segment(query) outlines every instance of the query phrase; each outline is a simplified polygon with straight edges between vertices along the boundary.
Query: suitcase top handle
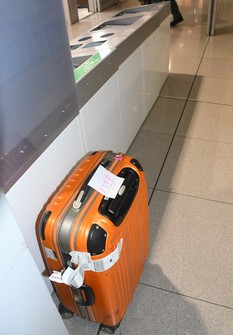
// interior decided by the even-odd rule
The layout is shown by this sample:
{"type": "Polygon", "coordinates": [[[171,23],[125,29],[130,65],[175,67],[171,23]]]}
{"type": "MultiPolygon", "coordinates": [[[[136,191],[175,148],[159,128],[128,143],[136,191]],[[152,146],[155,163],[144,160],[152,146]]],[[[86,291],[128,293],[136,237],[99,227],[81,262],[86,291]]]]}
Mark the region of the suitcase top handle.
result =
{"type": "Polygon", "coordinates": [[[107,198],[103,198],[100,204],[99,208],[99,212],[103,215],[107,217],[112,221],[115,226],[119,226],[122,222],[128,212],[137,193],[139,185],[139,177],[137,173],[133,169],[129,168],[123,168],[117,176],[124,178],[124,181],[115,199],[107,198]]]}

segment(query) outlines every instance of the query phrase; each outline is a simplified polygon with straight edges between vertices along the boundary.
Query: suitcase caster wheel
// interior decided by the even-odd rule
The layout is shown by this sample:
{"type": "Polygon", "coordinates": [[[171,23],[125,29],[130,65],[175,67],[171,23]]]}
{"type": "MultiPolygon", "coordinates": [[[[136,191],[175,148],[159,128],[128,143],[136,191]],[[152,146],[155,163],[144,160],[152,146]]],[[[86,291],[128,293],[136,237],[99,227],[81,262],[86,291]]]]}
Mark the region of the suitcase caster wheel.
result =
{"type": "Polygon", "coordinates": [[[106,326],[102,326],[104,327],[101,327],[101,331],[107,334],[114,334],[115,331],[106,326]]]}
{"type": "Polygon", "coordinates": [[[118,325],[113,326],[109,326],[102,324],[100,324],[98,333],[99,335],[101,331],[107,334],[114,334],[116,329],[120,326],[120,323],[116,324],[118,325]]]}
{"type": "Polygon", "coordinates": [[[69,319],[73,317],[74,313],[67,309],[61,304],[59,304],[59,312],[63,320],[64,319],[69,319]]]}

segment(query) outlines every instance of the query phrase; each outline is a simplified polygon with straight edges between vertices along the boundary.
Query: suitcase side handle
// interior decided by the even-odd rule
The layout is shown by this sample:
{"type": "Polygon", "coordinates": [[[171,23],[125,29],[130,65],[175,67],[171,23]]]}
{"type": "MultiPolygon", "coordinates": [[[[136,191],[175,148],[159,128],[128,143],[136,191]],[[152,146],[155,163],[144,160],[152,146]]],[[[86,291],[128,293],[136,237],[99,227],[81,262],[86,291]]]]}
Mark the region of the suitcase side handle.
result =
{"type": "Polygon", "coordinates": [[[40,221],[39,229],[40,231],[40,235],[43,241],[44,239],[45,241],[45,227],[50,215],[51,215],[52,212],[50,211],[46,211],[42,216],[41,220],[40,221]]]}
{"type": "Polygon", "coordinates": [[[92,288],[84,284],[81,287],[73,292],[76,301],[79,306],[92,306],[95,302],[95,296],[93,291],[92,288]],[[84,294],[85,298],[84,300],[82,293],[81,295],[80,289],[84,294]]]}

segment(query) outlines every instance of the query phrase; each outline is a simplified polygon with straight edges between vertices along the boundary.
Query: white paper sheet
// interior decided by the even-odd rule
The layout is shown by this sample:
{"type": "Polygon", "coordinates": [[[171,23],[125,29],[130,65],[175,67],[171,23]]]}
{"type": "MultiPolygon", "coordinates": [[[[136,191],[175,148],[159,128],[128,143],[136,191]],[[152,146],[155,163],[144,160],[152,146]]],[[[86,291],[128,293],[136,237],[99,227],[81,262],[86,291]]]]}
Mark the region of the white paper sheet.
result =
{"type": "Polygon", "coordinates": [[[96,190],[100,193],[109,198],[115,198],[124,180],[124,178],[119,177],[115,175],[100,165],[97,169],[96,171],[89,182],[88,185],[96,190]]]}

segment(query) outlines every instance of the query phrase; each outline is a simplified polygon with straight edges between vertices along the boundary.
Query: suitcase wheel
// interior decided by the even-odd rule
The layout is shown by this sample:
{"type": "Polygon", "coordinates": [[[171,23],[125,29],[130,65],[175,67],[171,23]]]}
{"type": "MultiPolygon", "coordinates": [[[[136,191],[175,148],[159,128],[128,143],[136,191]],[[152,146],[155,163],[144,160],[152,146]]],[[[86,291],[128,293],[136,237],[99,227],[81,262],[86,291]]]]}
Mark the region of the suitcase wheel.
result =
{"type": "Polygon", "coordinates": [[[120,323],[118,323],[118,324],[114,326],[110,326],[102,324],[100,324],[99,329],[97,335],[101,333],[99,332],[103,332],[107,334],[114,334],[116,329],[120,326],[120,323]]]}
{"type": "Polygon", "coordinates": [[[59,306],[59,312],[63,320],[64,319],[69,319],[73,317],[74,313],[71,311],[67,309],[66,309],[64,305],[60,303],[59,306]]]}

